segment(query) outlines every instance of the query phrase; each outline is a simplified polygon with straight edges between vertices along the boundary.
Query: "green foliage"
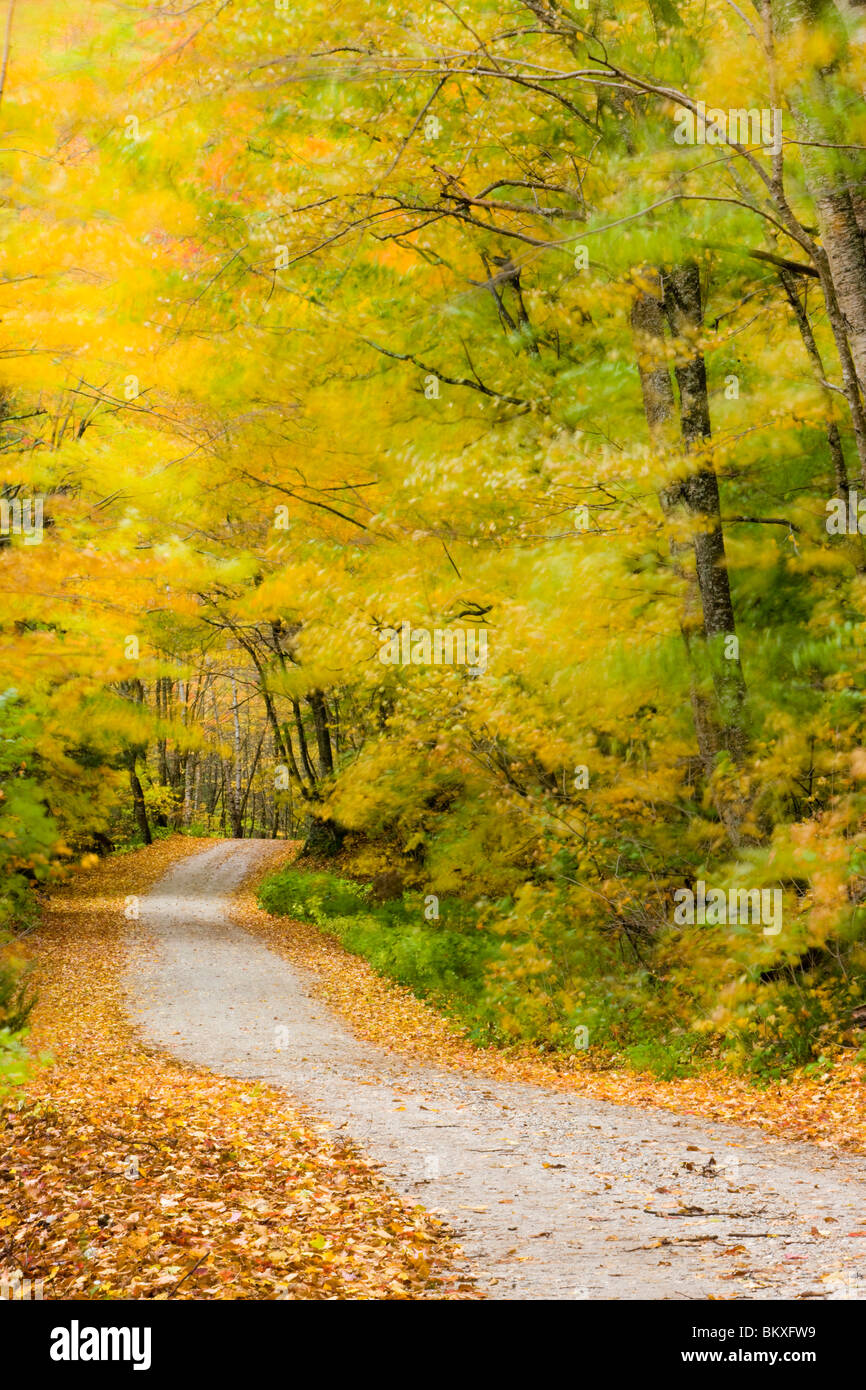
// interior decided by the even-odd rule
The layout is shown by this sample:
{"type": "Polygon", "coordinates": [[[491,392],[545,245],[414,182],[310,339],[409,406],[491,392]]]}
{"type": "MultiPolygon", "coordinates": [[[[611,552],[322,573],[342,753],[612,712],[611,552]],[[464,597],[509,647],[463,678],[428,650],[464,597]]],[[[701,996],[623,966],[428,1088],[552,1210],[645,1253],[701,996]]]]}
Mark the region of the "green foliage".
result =
{"type": "Polygon", "coordinates": [[[568,884],[568,860],[559,853],[550,882],[524,888],[513,897],[467,905],[454,898],[439,901],[439,920],[425,918],[423,895],[409,892],[379,904],[371,902],[368,888],[331,873],[300,873],[290,867],[264,880],[258,899],[268,912],[308,921],[336,936],[347,949],[366,958],[377,971],[433,1001],[465,1026],[471,1039],[482,1044],[530,1042],[561,1052],[579,1051],[578,1030],[584,1030],[597,1065],[626,1065],[666,1078],[690,1074],[699,1066],[724,1064],[765,1081],[837,1050],[837,1041],[862,993],[855,976],[862,970],[859,933],[851,943],[848,965],[830,953],[813,970],[783,969],[764,981],[758,961],[769,963],[767,942],[744,931],[695,927],[688,942],[668,926],[657,926],[654,939],[646,923],[632,922],[632,937],[615,938],[604,916],[568,884]]]}
{"type": "Polygon", "coordinates": [[[378,972],[443,1006],[471,1028],[475,1037],[490,1032],[494,1022],[482,1007],[485,963],[497,953],[497,943],[477,931],[477,913],[456,902],[444,900],[439,903],[439,921],[424,920],[424,899],[413,893],[378,904],[371,903],[367,888],[329,873],[301,874],[289,868],[267,878],[259,888],[259,902],[272,915],[287,915],[311,922],[337,937],[348,950],[365,957],[378,972]]]}
{"type": "Polygon", "coordinates": [[[0,1024],[12,1033],[18,1033],[22,1031],[36,1001],[34,993],[28,991],[26,973],[19,967],[8,962],[0,965],[0,1024]]]}
{"type": "Polygon", "coordinates": [[[30,1065],[23,1041],[27,1020],[35,1002],[35,994],[28,993],[26,973],[16,962],[0,960],[0,1097],[5,1091],[26,1080],[30,1072],[30,1065]]]}
{"type": "Polygon", "coordinates": [[[328,873],[307,873],[285,870],[264,880],[259,890],[259,900],[265,909],[275,915],[287,915],[325,925],[332,917],[349,917],[362,912],[368,905],[368,892],[361,886],[328,873]]]}
{"type": "Polygon", "coordinates": [[[59,837],[58,829],[46,806],[43,788],[31,771],[34,762],[32,741],[33,723],[19,706],[13,692],[6,692],[0,699],[0,885],[0,933],[5,927],[19,930],[31,923],[35,910],[32,888],[47,879],[50,870],[52,853],[59,837]]]}
{"type": "Polygon", "coordinates": [[[20,1034],[4,1027],[0,1027],[0,1096],[25,1082],[31,1073],[31,1063],[20,1034]]]}
{"type": "Polygon", "coordinates": [[[176,817],[179,811],[181,799],[178,793],[169,786],[163,786],[156,782],[152,782],[144,787],[144,799],[149,815],[153,817],[160,816],[168,818],[176,817]]]}

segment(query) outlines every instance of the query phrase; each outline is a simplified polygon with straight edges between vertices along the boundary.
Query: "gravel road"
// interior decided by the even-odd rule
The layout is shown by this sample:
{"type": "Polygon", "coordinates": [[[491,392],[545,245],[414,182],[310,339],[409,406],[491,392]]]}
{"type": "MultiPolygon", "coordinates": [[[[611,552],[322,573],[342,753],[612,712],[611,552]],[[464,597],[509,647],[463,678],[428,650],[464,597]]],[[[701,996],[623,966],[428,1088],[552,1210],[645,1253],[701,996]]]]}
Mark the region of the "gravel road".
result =
{"type": "Polygon", "coordinates": [[[176,864],[141,902],[126,983],[131,1014],[145,1038],[183,1060],[229,1076],[261,1080],[283,1088],[334,1136],[353,1140],[398,1191],[446,1219],[489,1297],[501,1299],[694,1299],[863,1298],[866,1294],[866,1161],[809,1145],[784,1143],[750,1130],[426,1066],[357,1039],[334,1012],[313,996],[310,979],[231,921],[229,896],[257,864],[264,871],[275,848],[271,842],[228,840],[176,864]]]}

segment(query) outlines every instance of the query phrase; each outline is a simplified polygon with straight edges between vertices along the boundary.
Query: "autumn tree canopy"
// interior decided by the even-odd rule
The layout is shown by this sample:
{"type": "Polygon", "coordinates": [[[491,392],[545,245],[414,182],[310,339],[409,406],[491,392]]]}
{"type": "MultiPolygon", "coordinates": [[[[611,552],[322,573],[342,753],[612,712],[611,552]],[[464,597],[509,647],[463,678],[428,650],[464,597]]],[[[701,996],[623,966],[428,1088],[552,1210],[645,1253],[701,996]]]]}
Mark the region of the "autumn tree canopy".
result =
{"type": "Polygon", "coordinates": [[[866,234],[863,10],[847,3],[523,0],[507,8],[480,0],[407,7],[210,0],[153,4],[49,0],[8,6],[2,81],[2,432],[0,846],[6,924],[26,922],[33,887],[90,854],[181,826],[197,833],[304,837],[317,853],[340,850],[350,873],[472,908],[452,930],[484,939],[483,1012],[490,1035],[560,1043],[585,1023],[600,1044],[672,1065],[708,1049],[770,1068],[809,1060],[848,1037],[863,975],[866,878],[863,621],[866,598],[866,234]],[[782,892],[783,929],[708,920],[692,931],[674,921],[675,893],[697,886],[782,892]]]}

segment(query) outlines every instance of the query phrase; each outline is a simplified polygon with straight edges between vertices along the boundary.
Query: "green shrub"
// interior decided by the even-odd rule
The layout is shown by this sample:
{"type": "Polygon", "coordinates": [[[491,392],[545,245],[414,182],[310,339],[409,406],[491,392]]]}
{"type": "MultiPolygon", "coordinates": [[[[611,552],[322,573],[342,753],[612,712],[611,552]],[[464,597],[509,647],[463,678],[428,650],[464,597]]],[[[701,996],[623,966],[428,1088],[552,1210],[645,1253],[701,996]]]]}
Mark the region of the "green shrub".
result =
{"type": "Polygon", "coordinates": [[[0,963],[0,1096],[10,1088],[24,1081],[29,1074],[28,1057],[23,1044],[24,1030],[36,997],[27,991],[27,972],[22,970],[15,962],[0,963]]]}
{"type": "Polygon", "coordinates": [[[301,873],[288,869],[273,875],[264,881],[259,890],[259,899],[263,907],[274,915],[284,915],[324,925],[333,917],[347,917],[364,910],[368,905],[368,889],[328,873],[301,873]]]}
{"type": "Polygon", "coordinates": [[[381,903],[372,902],[368,888],[329,873],[302,873],[290,868],[269,877],[260,888],[259,901],[269,912],[309,921],[338,938],[347,949],[365,958],[380,974],[406,986],[461,1023],[472,1040],[483,1045],[529,1042],[554,1052],[579,1053],[587,1044],[602,1065],[625,1065],[666,1079],[693,1073],[699,1065],[727,1065],[763,1083],[809,1063],[832,1047],[861,997],[859,986],[828,969],[761,982],[759,966],[752,966],[753,980],[716,1020],[712,981],[745,974],[754,943],[747,935],[715,934],[706,927],[688,943],[694,955],[687,972],[671,967],[673,945],[683,956],[683,938],[660,932],[629,957],[621,941],[610,930],[603,914],[575,900],[564,881],[526,885],[512,897],[473,906],[454,898],[440,898],[437,919],[427,921],[424,895],[410,892],[381,903]],[[726,975],[710,968],[719,960],[726,975]]]}
{"type": "Polygon", "coordinates": [[[366,958],[378,972],[412,989],[419,997],[432,999],[471,1026],[477,1022],[486,962],[498,951],[498,943],[476,930],[476,914],[463,904],[443,900],[439,906],[439,920],[425,920],[423,896],[413,893],[381,903],[371,902],[368,888],[328,873],[301,873],[289,868],[267,878],[259,889],[259,903],[273,915],[285,915],[312,922],[337,937],[347,949],[366,958]]]}

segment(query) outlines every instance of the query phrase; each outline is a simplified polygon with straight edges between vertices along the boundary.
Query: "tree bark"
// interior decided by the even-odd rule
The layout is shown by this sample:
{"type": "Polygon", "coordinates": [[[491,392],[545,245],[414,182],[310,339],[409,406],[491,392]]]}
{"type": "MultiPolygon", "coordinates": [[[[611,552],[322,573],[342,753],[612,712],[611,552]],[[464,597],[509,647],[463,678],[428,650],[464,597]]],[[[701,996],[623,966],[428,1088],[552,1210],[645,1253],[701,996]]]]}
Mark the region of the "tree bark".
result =
{"type": "Polygon", "coordinates": [[[322,690],[315,690],[307,698],[313,713],[314,724],[317,742],[320,776],[325,777],[333,774],[333,756],[328,721],[327,708],[322,690]]]}
{"type": "MultiPolygon", "coordinates": [[[[699,655],[706,642],[708,624],[716,626],[727,618],[733,625],[733,609],[729,592],[726,600],[716,592],[716,575],[709,572],[710,564],[724,558],[724,546],[707,546],[705,533],[699,533],[690,544],[672,537],[670,544],[676,570],[685,579],[685,596],[680,626],[691,670],[690,693],[696,740],[705,774],[711,785],[718,752],[724,747],[741,758],[744,741],[740,728],[732,728],[723,695],[714,681],[712,697],[701,678],[699,655]],[[701,586],[701,576],[709,586],[706,596],[701,586]]],[[[645,413],[652,444],[661,456],[670,452],[674,442],[668,427],[675,413],[675,399],[667,361],[664,328],[665,317],[662,279],[653,271],[650,288],[639,291],[631,314],[645,413]]],[[[700,489],[688,491],[695,478],[659,490],[661,508],[668,524],[675,527],[680,505],[721,531],[717,483],[714,489],[703,482],[700,489]],[[715,495],[716,513],[706,511],[715,495]]],[[[678,380],[681,396],[681,430],[688,444],[704,436],[709,427],[705,374],[688,361],[678,380]]],[[[714,792],[715,805],[733,847],[740,844],[739,824],[743,807],[732,807],[727,798],[714,792]]],[[[727,568],[723,569],[723,582],[727,585],[727,568]]]]}
{"type": "Polygon", "coordinates": [[[243,838],[243,821],[241,757],[241,735],[239,717],[237,683],[233,672],[231,678],[233,731],[233,749],[234,755],[232,775],[228,780],[229,794],[229,812],[231,824],[232,838],[243,838]]]}
{"type": "Polygon", "coordinates": [[[849,486],[846,462],[840,433],[835,418],[832,394],[825,384],[826,372],[809,320],[806,308],[800,298],[795,277],[789,271],[780,269],[778,276],[794,314],[813,374],[823,396],[828,415],[827,438],[832,466],[835,495],[848,502],[849,486]]]}
{"type": "Polygon", "coordinates": [[[298,738],[302,762],[311,787],[311,791],[314,795],[317,778],[310,759],[299,702],[292,698],[292,706],[298,738]]]}
{"type": "Polygon", "coordinates": [[[124,760],[128,771],[133,803],[135,821],[145,845],[150,845],[152,841],[152,836],[148,821],[147,812],[142,786],[137,773],[137,755],[134,749],[127,749],[124,754],[124,760]]]}
{"type": "Polygon", "coordinates": [[[687,452],[697,457],[698,466],[682,483],[681,497],[697,525],[693,541],[705,636],[708,640],[713,679],[721,708],[721,730],[723,744],[737,763],[743,761],[746,740],[743,725],[745,686],[739,655],[726,655],[719,639],[737,636],[725,549],[718,480],[705,448],[711,432],[705,362],[702,352],[692,345],[704,324],[699,268],[692,262],[661,274],[665,310],[673,334],[685,346],[685,354],[679,354],[674,370],[680,396],[681,433],[687,452]]]}
{"type": "MultiPolygon", "coordinates": [[[[839,345],[839,323],[832,320],[835,312],[850,351],[855,383],[845,383],[849,401],[866,397],[866,245],[858,211],[862,204],[865,165],[862,151],[843,148],[850,140],[838,116],[840,93],[833,88],[828,69],[811,73],[811,80],[795,84],[787,94],[796,127],[805,180],[815,206],[821,245],[816,262],[823,279],[830,278],[832,293],[825,292],[832,323],[839,345]]],[[[833,66],[845,60],[850,45],[837,7],[829,0],[787,0],[784,5],[763,0],[764,22],[769,36],[777,22],[784,28],[793,20],[830,32],[836,49],[833,66]]],[[[844,375],[846,366],[840,351],[844,375]]],[[[866,478],[866,464],[860,456],[866,478]]]]}

